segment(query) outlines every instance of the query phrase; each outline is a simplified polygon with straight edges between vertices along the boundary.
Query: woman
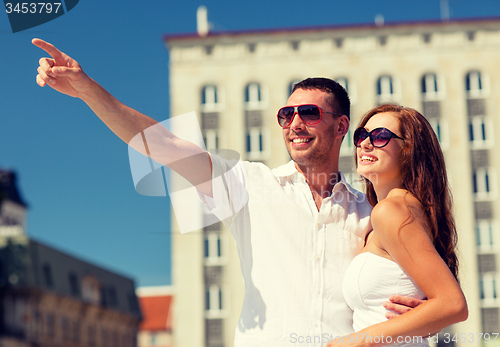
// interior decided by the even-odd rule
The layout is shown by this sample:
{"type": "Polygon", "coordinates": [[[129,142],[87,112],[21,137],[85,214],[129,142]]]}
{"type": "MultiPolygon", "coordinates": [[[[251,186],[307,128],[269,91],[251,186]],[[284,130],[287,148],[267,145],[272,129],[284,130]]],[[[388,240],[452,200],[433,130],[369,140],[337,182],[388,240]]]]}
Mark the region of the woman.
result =
{"type": "Polygon", "coordinates": [[[356,154],[357,172],[363,177],[366,187],[368,201],[374,206],[371,216],[372,230],[366,238],[364,249],[352,262],[343,280],[343,290],[346,301],[354,312],[353,321],[355,333],[351,335],[352,339],[336,339],[330,346],[359,345],[379,346],[397,343],[401,345],[427,345],[426,340],[420,338],[437,332],[446,326],[465,320],[468,314],[466,301],[457,281],[458,263],[455,252],[456,240],[456,230],[451,210],[451,196],[448,186],[444,160],[437,138],[427,120],[415,110],[393,105],[382,105],[371,110],[363,118],[354,135],[354,142],[357,148],[356,154]],[[382,305],[390,295],[395,294],[422,299],[427,298],[425,302],[407,313],[389,320],[385,318],[385,310],[382,305]]]}

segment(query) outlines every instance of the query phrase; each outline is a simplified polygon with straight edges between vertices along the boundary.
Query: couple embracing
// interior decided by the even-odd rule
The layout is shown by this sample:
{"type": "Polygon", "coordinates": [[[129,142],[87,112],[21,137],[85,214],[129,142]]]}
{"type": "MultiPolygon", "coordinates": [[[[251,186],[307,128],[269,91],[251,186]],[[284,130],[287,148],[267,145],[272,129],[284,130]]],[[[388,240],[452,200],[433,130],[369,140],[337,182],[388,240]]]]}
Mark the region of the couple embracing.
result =
{"type": "MultiPolygon", "coordinates": [[[[180,138],[163,128],[148,137],[149,154],[157,162],[167,166],[189,156],[198,158],[197,162],[172,168],[196,186],[204,204],[217,216],[232,216],[224,219],[237,244],[246,293],[235,337],[235,346],[286,346],[290,345],[335,346],[428,345],[422,338],[437,332],[446,326],[465,320],[468,314],[466,302],[457,280],[456,233],[443,155],[436,137],[427,120],[415,110],[393,105],[383,105],[370,110],[362,119],[352,139],[344,138],[349,129],[350,103],[346,92],[337,82],[324,78],[310,78],[296,84],[285,106],[278,111],[277,119],[292,161],[273,170],[260,163],[240,162],[229,170],[229,163],[180,138]],[[353,189],[337,169],[341,141],[354,141],[356,166],[366,185],[366,195],[353,189]],[[224,185],[220,186],[211,181],[213,172],[226,172],[224,185]],[[237,213],[227,212],[240,203],[237,213]]],[[[36,39],[32,42],[50,54],[52,58],[41,58],[36,83],[83,100],[112,131],[129,145],[135,135],[156,124],[154,120],[122,104],[85,74],[77,62],[46,42],[36,39]]]]}

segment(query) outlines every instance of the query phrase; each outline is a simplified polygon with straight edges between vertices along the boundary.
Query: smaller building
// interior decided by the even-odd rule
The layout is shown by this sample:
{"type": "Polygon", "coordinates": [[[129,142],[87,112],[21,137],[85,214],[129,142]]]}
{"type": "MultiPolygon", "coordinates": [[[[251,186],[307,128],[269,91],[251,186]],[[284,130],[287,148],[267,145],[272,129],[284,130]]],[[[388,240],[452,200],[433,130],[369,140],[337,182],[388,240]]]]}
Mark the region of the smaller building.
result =
{"type": "Polygon", "coordinates": [[[138,347],[171,347],[175,346],[172,336],[171,314],[172,310],[173,292],[172,287],[168,286],[156,286],[152,287],[140,287],[135,291],[139,299],[140,306],[143,317],[143,320],[139,327],[138,342],[138,347]]]}
{"type": "Polygon", "coordinates": [[[26,234],[26,205],[20,195],[15,183],[15,174],[9,171],[0,170],[0,346],[5,347],[126,347],[136,347],[138,326],[141,320],[141,314],[135,291],[134,281],[130,279],[79,259],[29,238],[26,234]]]}

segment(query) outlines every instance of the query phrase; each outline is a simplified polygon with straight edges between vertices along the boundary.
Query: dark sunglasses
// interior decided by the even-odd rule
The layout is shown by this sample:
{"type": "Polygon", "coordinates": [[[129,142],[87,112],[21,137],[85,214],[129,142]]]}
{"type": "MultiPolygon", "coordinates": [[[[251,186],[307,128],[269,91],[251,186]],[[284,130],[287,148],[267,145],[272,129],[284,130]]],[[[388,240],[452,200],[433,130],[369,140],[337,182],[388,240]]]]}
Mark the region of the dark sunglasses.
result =
{"type": "Polygon", "coordinates": [[[295,114],[298,114],[301,119],[304,123],[308,125],[312,125],[316,124],[320,122],[322,113],[327,113],[336,115],[341,116],[340,114],[326,111],[322,110],[319,106],[312,104],[307,105],[287,106],[281,108],[278,112],[277,116],[278,122],[281,127],[288,127],[293,121],[295,114]]]}
{"type": "Polygon", "coordinates": [[[404,139],[398,136],[389,130],[385,128],[376,128],[369,132],[365,128],[359,127],[361,128],[356,129],[353,137],[355,146],[360,147],[362,143],[368,136],[372,145],[377,148],[381,148],[387,145],[392,138],[402,139],[404,142],[404,139]]]}

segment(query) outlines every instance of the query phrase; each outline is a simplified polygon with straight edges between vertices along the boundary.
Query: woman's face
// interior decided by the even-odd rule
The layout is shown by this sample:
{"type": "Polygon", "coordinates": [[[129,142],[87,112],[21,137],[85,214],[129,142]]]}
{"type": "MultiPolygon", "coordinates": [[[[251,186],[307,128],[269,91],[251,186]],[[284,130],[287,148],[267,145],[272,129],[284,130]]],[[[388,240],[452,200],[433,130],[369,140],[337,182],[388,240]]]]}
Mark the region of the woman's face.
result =
{"type": "MultiPolygon", "coordinates": [[[[401,150],[404,144],[403,140],[395,138],[391,138],[385,147],[379,148],[372,146],[369,136],[357,148],[357,161],[358,165],[357,170],[358,174],[368,179],[375,185],[400,181],[401,150]]],[[[386,112],[376,114],[370,118],[364,127],[368,132],[378,128],[386,128],[401,138],[399,121],[393,113],[386,112]]]]}

